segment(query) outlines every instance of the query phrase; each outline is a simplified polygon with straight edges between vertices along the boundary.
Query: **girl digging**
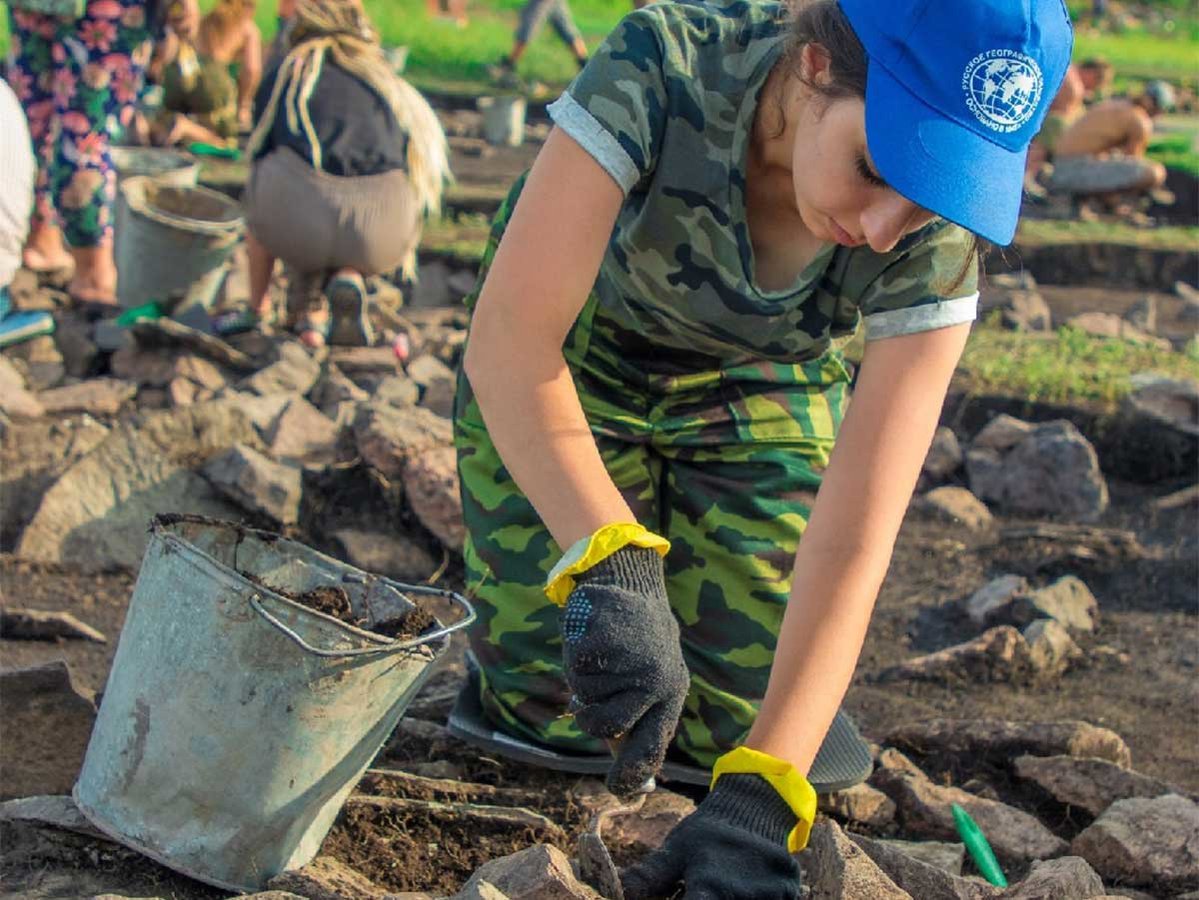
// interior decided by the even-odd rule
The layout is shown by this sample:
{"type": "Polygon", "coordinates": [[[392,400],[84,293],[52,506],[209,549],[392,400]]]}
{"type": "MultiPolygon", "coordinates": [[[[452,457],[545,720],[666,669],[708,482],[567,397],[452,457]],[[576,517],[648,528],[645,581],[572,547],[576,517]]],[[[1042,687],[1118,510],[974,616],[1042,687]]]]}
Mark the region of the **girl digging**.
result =
{"type": "Polygon", "coordinates": [[[528,176],[515,186],[497,219],[477,294],[456,405],[455,431],[467,532],[465,560],[481,618],[470,636],[476,673],[459,699],[504,736],[491,748],[527,746],[558,763],[617,747],[607,780],[614,793],[629,794],[672,761],[711,770],[711,792],[656,853],[623,875],[626,897],[670,896],[681,881],[689,898],[792,898],[800,888],[793,852],[804,846],[815,811],[814,766],[851,678],[881,581],[977,305],[975,235],[1006,245],[1015,233],[1025,155],[1066,69],[1072,45],[1062,1],[822,0],[788,10],[775,4],[656,4],[631,14],[550,110],[556,125],[528,176]],[[839,344],[861,324],[868,341],[851,403],[839,344]]]}

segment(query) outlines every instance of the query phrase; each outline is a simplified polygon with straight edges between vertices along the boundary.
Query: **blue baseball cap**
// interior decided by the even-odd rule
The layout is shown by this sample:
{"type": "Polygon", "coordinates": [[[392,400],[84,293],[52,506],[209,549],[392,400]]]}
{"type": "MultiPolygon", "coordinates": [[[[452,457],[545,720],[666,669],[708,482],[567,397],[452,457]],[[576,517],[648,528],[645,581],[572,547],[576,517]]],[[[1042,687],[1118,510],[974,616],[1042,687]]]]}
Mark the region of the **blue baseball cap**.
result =
{"type": "Polygon", "coordinates": [[[1073,39],[1068,13],[1062,0],[838,0],[868,56],[865,120],[868,149],[881,176],[898,192],[919,205],[997,244],[1009,245],[1016,231],[1028,146],[1040,128],[1069,66],[1073,39]]]}

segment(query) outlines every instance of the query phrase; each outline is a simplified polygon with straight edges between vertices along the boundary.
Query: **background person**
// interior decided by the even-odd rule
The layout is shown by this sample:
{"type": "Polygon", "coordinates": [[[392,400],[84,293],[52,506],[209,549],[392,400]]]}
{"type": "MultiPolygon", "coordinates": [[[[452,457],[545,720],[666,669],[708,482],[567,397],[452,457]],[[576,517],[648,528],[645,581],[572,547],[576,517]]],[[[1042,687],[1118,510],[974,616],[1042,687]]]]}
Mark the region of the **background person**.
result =
{"type": "Polygon", "coordinates": [[[34,213],[23,257],[25,266],[39,273],[73,272],[66,290],[77,303],[96,312],[116,311],[116,270],[112,248],[112,207],[115,196],[116,175],[109,151],[110,133],[131,123],[151,50],[146,0],[88,0],[83,16],[75,21],[9,7],[10,54],[6,78],[24,108],[38,163],[34,213]]]}
{"type": "Polygon", "coordinates": [[[465,571],[479,617],[469,633],[478,676],[469,685],[492,726],[551,755],[606,753],[606,741],[620,740],[607,782],[618,795],[634,791],[671,756],[713,769],[714,788],[656,852],[623,876],[627,898],[673,896],[680,881],[692,898],[794,898],[801,888],[792,851],[802,847],[816,808],[807,776],[852,676],[870,615],[977,305],[975,234],[1006,245],[1016,232],[1025,155],[1068,66],[1072,40],[1062,2],[840,0],[803,4],[792,27],[784,5],[655,4],[626,17],[550,111],[555,124],[528,177],[517,183],[498,214],[484,260],[455,406],[455,434],[466,528],[465,571]],[[867,344],[851,404],[839,341],[864,321],[867,344]]]}
{"type": "Polygon", "coordinates": [[[510,82],[516,78],[516,68],[524,54],[530,41],[535,37],[547,18],[556,34],[571,50],[580,69],[587,63],[588,53],[586,45],[571,13],[567,0],[527,0],[521,11],[512,49],[491,71],[492,78],[501,82],[510,82]]]}
{"type": "Polygon", "coordinates": [[[163,145],[185,144],[197,141],[220,145],[235,140],[240,127],[249,129],[252,119],[252,100],[262,75],[262,44],[260,32],[253,20],[255,0],[220,0],[208,14],[200,18],[197,0],[174,0],[168,11],[168,31],[161,50],[163,60],[160,80],[163,86],[162,109],[152,130],[154,142],[163,145]]]}
{"type": "Polygon", "coordinates": [[[369,344],[373,338],[367,316],[363,277],[400,268],[407,277],[413,276],[423,216],[438,209],[443,185],[449,177],[446,138],[431,107],[409,84],[392,72],[359,0],[297,0],[288,54],[264,77],[255,106],[256,125],[247,145],[252,165],[245,198],[252,303],[260,320],[272,319],[269,281],[276,257],[283,260],[294,275],[289,288],[287,324],[311,347],[324,343],[369,344]]]}
{"type": "Polygon", "coordinates": [[[1049,189],[1056,192],[1080,195],[1106,195],[1115,201],[1123,193],[1151,191],[1162,186],[1166,178],[1165,167],[1145,157],[1153,131],[1153,119],[1174,106],[1174,90],[1165,82],[1155,81],[1147,84],[1142,94],[1134,99],[1115,98],[1098,102],[1072,122],[1058,137],[1054,146],[1054,170],[1047,181],[1049,189]]]}

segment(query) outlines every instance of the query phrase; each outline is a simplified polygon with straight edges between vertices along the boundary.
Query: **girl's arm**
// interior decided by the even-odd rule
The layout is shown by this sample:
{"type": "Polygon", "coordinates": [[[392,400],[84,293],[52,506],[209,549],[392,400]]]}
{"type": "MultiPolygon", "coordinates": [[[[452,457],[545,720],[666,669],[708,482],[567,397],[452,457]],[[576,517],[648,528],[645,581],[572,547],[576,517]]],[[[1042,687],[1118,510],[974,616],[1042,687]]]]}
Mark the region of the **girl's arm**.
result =
{"type": "Polygon", "coordinates": [[[636,520],[605,469],[562,353],[563,344],[591,290],[623,198],[619,185],[570,137],[555,127],[538,156],[498,248],[474,312],[463,365],[493,442],[518,487],[524,492],[560,547],[566,548],[606,524],[636,520]]]}
{"type": "Polygon", "coordinates": [[[765,699],[745,744],[790,762],[806,775],[852,678],[879,588],[889,565],[894,543],[934,433],[948,385],[969,333],[969,324],[868,342],[860,376],[796,557],[792,586],[765,699]]]}

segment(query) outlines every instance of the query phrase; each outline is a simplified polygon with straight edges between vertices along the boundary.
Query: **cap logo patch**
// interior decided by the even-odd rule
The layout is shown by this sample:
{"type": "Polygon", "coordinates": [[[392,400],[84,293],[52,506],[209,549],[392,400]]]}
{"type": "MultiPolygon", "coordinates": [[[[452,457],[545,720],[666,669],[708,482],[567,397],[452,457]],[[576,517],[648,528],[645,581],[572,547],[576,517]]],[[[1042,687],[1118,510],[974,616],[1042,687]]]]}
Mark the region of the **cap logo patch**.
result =
{"type": "Polygon", "coordinates": [[[981,123],[993,131],[1004,133],[1016,131],[1031,120],[1042,96],[1043,78],[1039,65],[1031,57],[1014,50],[997,49],[978,54],[965,68],[962,79],[962,85],[968,108],[981,123]]]}

